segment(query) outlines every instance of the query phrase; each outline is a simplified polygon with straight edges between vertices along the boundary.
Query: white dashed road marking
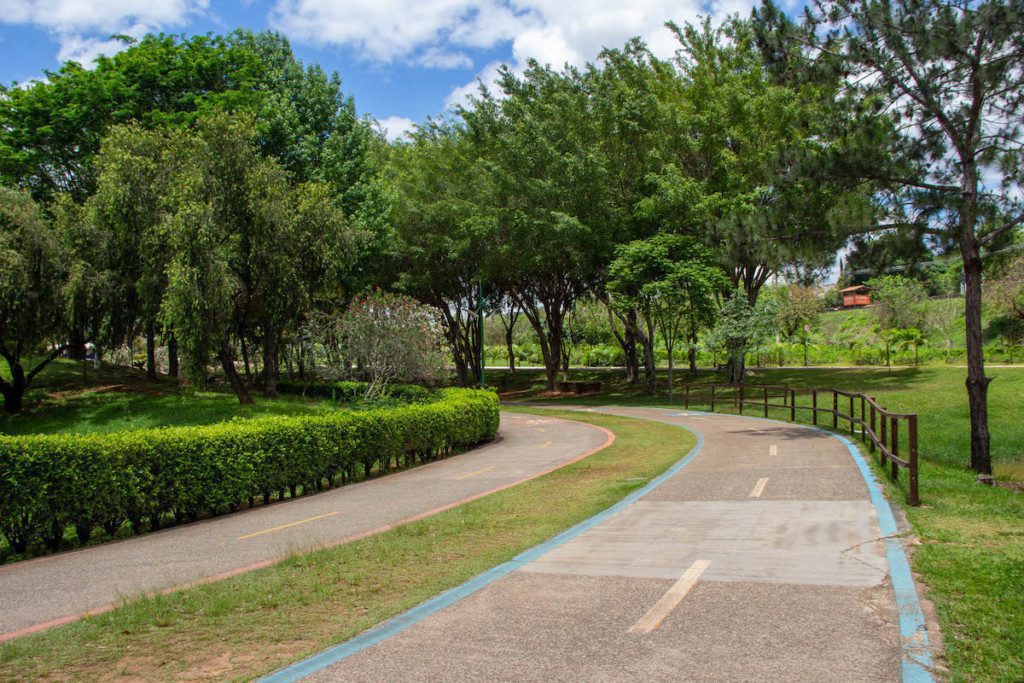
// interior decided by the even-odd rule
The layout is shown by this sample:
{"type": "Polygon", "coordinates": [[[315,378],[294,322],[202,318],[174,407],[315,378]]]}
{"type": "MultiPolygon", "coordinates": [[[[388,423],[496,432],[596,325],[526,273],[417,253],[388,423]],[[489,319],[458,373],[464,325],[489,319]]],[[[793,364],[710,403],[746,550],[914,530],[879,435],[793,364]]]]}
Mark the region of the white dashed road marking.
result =
{"type": "Polygon", "coordinates": [[[763,492],[768,481],[768,478],[760,478],[749,495],[749,497],[760,497],[763,492]]]}
{"type": "Polygon", "coordinates": [[[700,576],[711,563],[707,560],[696,560],[680,578],[656,604],[638,621],[628,631],[633,633],[649,634],[658,629],[662,623],[687,595],[696,583],[700,576]]]}

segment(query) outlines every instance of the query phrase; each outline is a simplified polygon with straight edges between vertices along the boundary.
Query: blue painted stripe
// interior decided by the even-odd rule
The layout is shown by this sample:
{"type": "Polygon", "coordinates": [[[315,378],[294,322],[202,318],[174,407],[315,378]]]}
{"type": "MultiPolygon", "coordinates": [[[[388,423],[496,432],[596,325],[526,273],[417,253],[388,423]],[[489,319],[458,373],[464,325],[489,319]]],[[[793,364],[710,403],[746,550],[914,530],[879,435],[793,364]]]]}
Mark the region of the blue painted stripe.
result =
{"type": "Polygon", "coordinates": [[[703,448],[704,440],[700,432],[677,424],[695,435],[697,442],[688,454],[663,473],[607,509],[583,521],[543,543],[527,550],[510,560],[487,571],[349,640],[271,674],[261,680],[267,683],[282,683],[296,681],[324,669],[407,629],[433,614],[452,605],[475,592],[504,577],[535,559],[575,538],[596,525],[623,510],[685,467],[703,448]]]}
{"type": "MultiPolygon", "coordinates": [[[[899,532],[890,502],[884,497],[881,486],[859,449],[854,443],[842,435],[817,427],[802,425],[809,429],[828,435],[844,443],[854,460],[867,486],[885,544],[887,561],[897,607],[901,641],[901,670],[903,683],[922,683],[935,681],[930,672],[933,665],[926,624],[907,556],[900,540],[897,536],[899,532]]],[[[751,416],[727,415],[731,417],[785,424],[791,423],[751,416]]],[[[707,412],[687,411],[691,414],[715,415],[707,412]]]]}
{"type": "Polygon", "coordinates": [[[883,495],[881,486],[857,446],[843,436],[827,432],[845,444],[855,461],[867,485],[872,502],[875,508],[881,532],[885,539],[886,555],[897,606],[902,646],[901,668],[903,681],[907,683],[931,682],[933,678],[929,671],[933,664],[926,624],[907,556],[898,535],[898,530],[890,504],[883,495]]]}

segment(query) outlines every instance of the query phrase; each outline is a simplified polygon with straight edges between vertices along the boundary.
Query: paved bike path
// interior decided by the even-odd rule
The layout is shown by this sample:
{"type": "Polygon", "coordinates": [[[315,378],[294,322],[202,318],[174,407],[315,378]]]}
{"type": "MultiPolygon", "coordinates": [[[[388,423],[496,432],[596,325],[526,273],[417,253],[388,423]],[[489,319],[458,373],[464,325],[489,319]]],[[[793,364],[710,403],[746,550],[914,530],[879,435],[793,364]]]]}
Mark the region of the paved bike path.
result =
{"type": "Polygon", "coordinates": [[[926,638],[913,622],[917,602],[889,510],[876,489],[872,492],[846,444],[827,433],[799,426],[747,418],[652,409],[602,408],[597,411],[687,426],[704,437],[701,449],[656,486],[579,532],[570,532],[492,574],[497,580],[485,578],[435,599],[437,607],[423,606],[345,644],[276,674],[272,680],[292,680],[308,674],[316,681],[449,680],[897,680],[928,680],[926,638]]]}
{"type": "Polygon", "coordinates": [[[610,443],[611,433],[584,423],[503,412],[497,439],[466,453],[380,478],[242,512],[176,527],[122,541],[0,567],[0,642],[111,608],[112,604],[124,598],[232,575],[271,564],[293,552],[353,540],[451,507],[542,474],[573,461],[610,443]]]}

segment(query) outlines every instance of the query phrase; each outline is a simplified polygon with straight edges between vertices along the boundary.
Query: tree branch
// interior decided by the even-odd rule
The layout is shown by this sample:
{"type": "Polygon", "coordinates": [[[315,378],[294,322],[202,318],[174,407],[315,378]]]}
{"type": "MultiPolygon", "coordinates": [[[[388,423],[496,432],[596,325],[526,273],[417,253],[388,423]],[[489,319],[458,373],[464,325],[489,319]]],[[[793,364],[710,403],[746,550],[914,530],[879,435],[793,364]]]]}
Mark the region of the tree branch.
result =
{"type": "Polygon", "coordinates": [[[1024,213],[1022,213],[1014,219],[993,230],[978,240],[978,245],[983,246],[993,241],[1010,230],[1024,223],[1024,213]]]}
{"type": "Polygon", "coordinates": [[[65,350],[65,344],[56,346],[53,351],[42,361],[26,375],[26,387],[28,387],[43,368],[58,357],[65,350]]]}

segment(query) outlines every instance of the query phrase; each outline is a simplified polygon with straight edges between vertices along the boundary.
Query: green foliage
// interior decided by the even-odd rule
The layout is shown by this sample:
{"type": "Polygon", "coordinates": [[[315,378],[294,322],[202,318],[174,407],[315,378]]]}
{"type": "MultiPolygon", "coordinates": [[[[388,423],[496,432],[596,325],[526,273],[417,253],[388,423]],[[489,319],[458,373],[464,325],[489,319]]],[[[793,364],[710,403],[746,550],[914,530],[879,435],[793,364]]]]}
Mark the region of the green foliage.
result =
{"type": "Polygon", "coordinates": [[[634,241],[616,248],[616,257],[609,267],[607,288],[613,305],[624,311],[635,310],[646,320],[648,329],[656,328],[662,338],[669,362],[670,374],[674,363],[674,349],[682,333],[695,341],[698,331],[714,322],[718,295],[728,288],[729,280],[723,271],[715,265],[712,252],[691,237],[666,234],[659,234],[644,240],[634,241]]]}
{"type": "Polygon", "coordinates": [[[67,251],[57,232],[47,220],[39,206],[25,191],[0,187],[0,352],[9,367],[9,379],[0,378],[0,387],[7,412],[19,412],[25,391],[34,378],[60,351],[60,344],[28,372],[22,365],[23,356],[38,351],[41,345],[66,329],[65,307],[67,300],[67,251]]]}
{"type": "Polygon", "coordinates": [[[440,457],[493,437],[498,427],[498,403],[494,393],[451,389],[440,391],[432,401],[395,408],[308,416],[263,418],[204,426],[132,431],[109,434],[0,437],[0,529],[17,553],[41,541],[57,549],[67,526],[74,526],[85,539],[93,527],[102,526],[112,533],[127,519],[137,531],[147,518],[155,529],[169,512],[185,520],[232,511],[261,495],[267,500],[273,492],[334,483],[339,475],[351,477],[358,468],[368,476],[376,466],[386,469],[401,457],[427,459],[440,457]]]}
{"type": "Polygon", "coordinates": [[[924,318],[922,305],[926,298],[926,292],[920,282],[903,276],[893,275],[885,275],[868,281],[867,285],[871,288],[871,295],[874,312],[882,329],[921,327],[924,318]]]}
{"type": "Polygon", "coordinates": [[[730,360],[738,359],[742,362],[750,351],[765,343],[772,335],[777,308],[776,303],[767,297],[756,304],[750,304],[742,289],[737,288],[723,303],[719,311],[718,320],[709,337],[708,342],[710,346],[725,350],[730,360]]]}
{"type": "MultiPolygon", "coordinates": [[[[339,381],[329,382],[319,381],[305,382],[297,380],[280,380],[277,386],[279,392],[286,394],[325,399],[340,400],[350,400],[362,398],[367,394],[369,384],[365,382],[351,381],[339,381]]],[[[393,383],[386,386],[383,395],[408,402],[425,401],[430,395],[430,391],[424,387],[418,385],[393,383]]]]}
{"type": "Polygon", "coordinates": [[[792,285],[777,290],[776,294],[779,300],[776,316],[776,322],[779,332],[787,338],[791,338],[798,334],[802,338],[810,334],[804,330],[805,326],[815,327],[820,317],[824,302],[813,288],[792,285]]]}

